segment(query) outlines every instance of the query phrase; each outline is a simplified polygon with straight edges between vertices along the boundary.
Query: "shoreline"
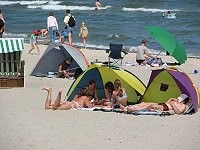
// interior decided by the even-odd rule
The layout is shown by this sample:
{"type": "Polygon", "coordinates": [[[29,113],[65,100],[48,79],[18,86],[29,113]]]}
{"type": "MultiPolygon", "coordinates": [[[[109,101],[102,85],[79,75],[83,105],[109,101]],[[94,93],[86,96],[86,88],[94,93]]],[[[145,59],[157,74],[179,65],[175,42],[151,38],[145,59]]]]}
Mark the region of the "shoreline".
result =
{"type": "MultiPolygon", "coordinates": [[[[108,46],[104,45],[100,45],[86,44],[90,46],[87,46],[87,49],[94,50],[100,50],[107,51],[105,50],[109,49],[109,43],[108,46]],[[91,46],[92,45],[94,46],[91,46]]],[[[125,45],[123,45],[123,49],[125,52],[132,53],[136,53],[137,50],[137,46],[125,45]]],[[[166,51],[162,50],[162,52],[158,50],[156,50],[149,48],[149,53],[155,55],[160,54],[157,56],[167,56],[166,53],[166,51]]],[[[80,49],[84,49],[83,43],[81,42],[75,42],[75,44],[73,46],[80,49]]],[[[195,58],[200,59],[200,54],[199,56],[191,54],[192,55],[188,55],[187,58],[195,58]]],[[[49,44],[45,44],[43,43],[47,41],[43,40],[38,42],[40,43],[38,44],[43,45],[47,45],[49,44]]],[[[26,42],[24,43],[28,44],[30,43],[26,42]]],[[[58,41],[57,39],[56,41],[58,41]]]]}

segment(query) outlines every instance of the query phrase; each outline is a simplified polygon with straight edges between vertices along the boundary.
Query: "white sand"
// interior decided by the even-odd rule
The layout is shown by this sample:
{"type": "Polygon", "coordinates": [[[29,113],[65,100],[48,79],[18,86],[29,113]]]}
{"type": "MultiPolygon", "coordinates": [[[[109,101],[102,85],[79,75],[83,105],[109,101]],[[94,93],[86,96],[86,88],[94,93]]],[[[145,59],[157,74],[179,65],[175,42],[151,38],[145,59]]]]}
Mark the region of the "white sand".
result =
{"type": "MultiPolygon", "coordinates": [[[[60,111],[44,110],[44,103],[46,96],[46,92],[41,90],[43,86],[49,86],[53,88],[53,97],[55,98],[58,88],[62,87],[64,91],[62,96],[64,97],[73,81],[73,80],[53,78],[45,78],[28,76],[36,63],[42,55],[29,55],[28,52],[30,46],[26,44],[22,57],[25,61],[26,65],[25,80],[25,88],[0,89],[0,149],[5,150],[22,150],[26,149],[43,150],[61,150],[65,149],[78,150],[85,149],[90,150],[115,149],[127,149],[144,150],[148,149],[159,150],[179,150],[177,149],[186,150],[190,149],[195,150],[199,150],[200,132],[200,111],[193,115],[180,116],[176,115],[163,117],[155,116],[138,116],[115,113],[97,112],[75,111],[60,111]]],[[[200,70],[200,59],[188,59],[186,63],[178,67],[187,72],[198,87],[200,87],[200,73],[196,74],[193,74],[194,69],[200,70]]],[[[146,85],[151,72],[150,67],[141,66],[122,66],[137,75],[146,85]]],[[[96,60],[97,58],[101,61],[108,61],[108,55],[105,51],[87,50],[82,50],[89,62],[96,60]]],[[[131,62],[135,63],[135,54],[131,53],[125,56],[124,62],[131,62]]],[[[174,59],[170,56],[161,56],[164,61],[170,62],[174,62],[174,59]]],[[[40,47],[43,53],[47,46],[41,45],[40,47]]]]}

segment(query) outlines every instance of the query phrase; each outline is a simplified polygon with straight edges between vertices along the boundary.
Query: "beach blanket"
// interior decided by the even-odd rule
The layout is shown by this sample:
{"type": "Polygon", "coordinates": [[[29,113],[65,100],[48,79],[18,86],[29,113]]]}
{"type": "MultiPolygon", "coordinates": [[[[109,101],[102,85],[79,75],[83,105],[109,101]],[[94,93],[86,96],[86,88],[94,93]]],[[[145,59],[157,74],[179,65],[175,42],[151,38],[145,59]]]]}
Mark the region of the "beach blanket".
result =
{"type": "Polygon", "coordinates": [[[77,110],[91,111],[100,111],[107,112],[111,112],[115,109],[111,108],[107,108],[97,107],[93,107],[91,108],[77,108],[77,110]]]}

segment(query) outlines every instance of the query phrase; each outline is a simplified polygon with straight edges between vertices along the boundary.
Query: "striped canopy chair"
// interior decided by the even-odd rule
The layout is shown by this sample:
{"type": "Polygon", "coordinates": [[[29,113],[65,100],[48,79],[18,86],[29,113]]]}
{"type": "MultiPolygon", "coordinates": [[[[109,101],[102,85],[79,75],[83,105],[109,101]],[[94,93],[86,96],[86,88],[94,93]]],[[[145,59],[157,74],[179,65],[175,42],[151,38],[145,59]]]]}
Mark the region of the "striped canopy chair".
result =
{"type": "Polygon", "coordinates": [[[22,38],[0,38],[0,87],[5,87],[9,86],[13,87],[14,86],[19,87],[17,86],[24,86],[24,82],[23,85],[22,84],[22,82],[20,81],[20,85],[18,85],[18,80],[23,80],[22,79],[24,80],[24,61],[21,60],[21,53],[24,49],[24,39],[22,38]],[[11,81],[14,81],[15,79],[15,84],[10,84],[11,81]]]}

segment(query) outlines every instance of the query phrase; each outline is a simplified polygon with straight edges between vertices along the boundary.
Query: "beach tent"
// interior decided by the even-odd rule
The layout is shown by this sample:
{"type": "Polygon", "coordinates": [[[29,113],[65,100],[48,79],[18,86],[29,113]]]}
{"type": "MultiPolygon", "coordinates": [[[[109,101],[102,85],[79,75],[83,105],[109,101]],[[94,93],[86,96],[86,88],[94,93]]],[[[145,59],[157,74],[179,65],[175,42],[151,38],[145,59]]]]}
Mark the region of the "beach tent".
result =
{"type": "Polygon", "coordinates": [[[25,61],[21,60],[21,53],[24,49],[24,39],[22,38],[0,38],[0,87],[23,87],[24,85],[24,62],[25,61]]]}
{"type": "Polygon", "coordinates": [[[167,69],[162,69],[152,70],[152,72],[148,83],[147,88],[144,94],[141,99],[142,102],[153,102],[160,103],[165,102],[170,98],[177,98],[179,95],[184,94],[188,95],[192,100],[194,105],[195,111],[196,112],[197,110],[200,97],[197,88],[193,82],[188,75],[184,72],[176,68],[165,68],[167,69]]]}
{"type": "Polygon", "coordinates": [[[56,72],[58,71],[58,67],[61,62],[68,57],[72,57],[74,59],[70,66],[71,69],[80,68],[82,69],[82,71],[86,70],[89,64],[82,52],[78,49],[74,47],[64,44],[57,43],[55,42],[51,42],[38,62],[30,75],[33,76],[47,76],[48,74],[48,72],[56,72]]]}
{"type": "Polygon", "coordinates": [[[114,82],[115,79],[120,79],[123,88],[125,88],[128,96],[128,102],[135,103],[137,103],[141,95],[143,95],[146,88],[142,81],[133,74],[128,71],[121,68],[117,67],[112,68],[111,66],[104,66],[96,64],[91,64],[88,69],[81,74],[73,83],[70,88],[67,94],[68,100],[71,101],[75,95],[82,87],[86,87],[88,84],[89,80],[95,80],[96,82],[96,86],[98,94],[99,99],[105,98],[105,94],[104,87],[105,83],[109,81],[114,82]]]}

